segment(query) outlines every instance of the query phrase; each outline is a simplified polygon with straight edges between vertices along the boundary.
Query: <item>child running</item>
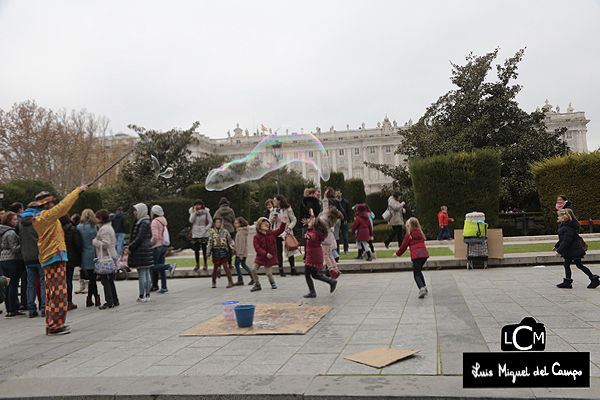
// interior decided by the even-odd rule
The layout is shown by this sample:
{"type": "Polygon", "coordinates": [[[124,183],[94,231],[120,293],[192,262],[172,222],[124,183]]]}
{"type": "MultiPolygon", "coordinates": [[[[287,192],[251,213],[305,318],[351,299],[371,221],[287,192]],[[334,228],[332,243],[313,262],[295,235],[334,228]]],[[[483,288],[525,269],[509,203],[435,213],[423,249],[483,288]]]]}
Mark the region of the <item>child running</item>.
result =
{"type": "MultiPolygon", "coordinates": [[[[335,206],[330,206],[323,211],[319,216],[319,217],[325,224],[327,228],[327,235],[321,244],[323,256],[323,262],[326,264],[332,278],[337,280],[341,273],[337,267],[337,263],[333,254],[333,246],[336,242],[333,232],[334,228],[338,221],[340,221],[344,219],[343,213],[338,210],[335,206]]],[[[314,216],[311,208],[309,211],[311,217],[314,216]]]]}
{"type": "Polygon", "coordinates": [[[235,245],[228,231],[222,227],[222,219],[218,217],[213,220],[213,227],[209,231],[208,246],[207,253],[212,256],[213,267],[212,276],[212,288],[216,288],[216,281],[219,268],[222,264],[228,279],[227,289],[233,287],[233,283],[231,271],[228,264],[230,254],[235,252],[235,245]]]}
{"type": "Polygon", "coordinates": [[[411,259],[413,263],[413,269],[414,279],[419,289],[418,298],[424,298],[428,293],[424,277],[422,273],[422,269],[429,256],[428,252],[425,245],[425,237],[419,222],[416,218],[412,217],[406,223],[407,232],[400,248],[392,257],[400,257],[409,246],[410,248],[411,259]]]}
{"type": "Polygon", "coordinates": [[[236,255],[235,262],[235,266],[238,277],[238,282],[235,283],[236,286],[239,285],[243,287],[244,283],[240,266],[250,275],[251,279],[248,285],[253,285],[252,273],[246,262],[248,251],[247,243],[249,230],[249,224],[243,217],[239,217],[234,221],[234,226],[237,232],[235,239],[236,255]]]}
{"type": "MultiPolygon", "coordinates": [[[[322,243],[329,234],[331,234],[331,230],[325,222],[320,218],[315,219],[313,215],[309,223],[309,226],[305,235],[306,249],[305,272],[305,278],[310,292],[303,297],[308,298],[317,298],[314,286],[313,278],[319,280],[326,282],[330,285],[330,292],[334,291],[337,285],[337,280],[320,274],[319,273],[323,266],[323,258],[324,252],[321,247],[322,243]]],[[[327,253],[331,256],[331,250],[327,253]]],[[[333,271],[330,273],[333,275],[333,271]]]]}
{"type": "Polygon", "coordinates": [[[439,235],[438,234],[437,240],[442,240],[444,234],[446,235],[446,239],[451,240],[452,238],[450,232],[448,228],[449,221],[454,221],[454,219],[453,218],[449,218],[447,208],[446,206],[441,206],[441,210],[438,214],[438,219],[439,225],[441,229],[439,235]]]}
{"type": "Polygon", "coordinates": [[[371,251],[368,245],[368,242],[373,239],[373,228],[371,224],[369,216],[367,214],[367,210],[365,204],[359,204],[356,208],[358,214],[356,217],[351,230],[356,233],[356,237],[358,245],[358,256],[354,259],[361,259],[364,251],[367,256],[366,261],[372,261],[371,251]]]}
{"type": "Polygon", "coordinates": [[[281,226],[275,231],[269,229],[271,225],[269,219],[261,216],[256,223],[256,233],[253,240],[253,245],[257,254],[252,270],[254,285],[251,290],[251,292],[257,291],[262,289],[259,281],[258,272],[261,266],[264,266],[267,277],[271,285],[272,289],[277,289],[272,272],[272,267],[279,264],[277,254],[277,247],[276,238],[285,231],[287,222],[287,216],[283,216],[281,220],[281,226]]]}

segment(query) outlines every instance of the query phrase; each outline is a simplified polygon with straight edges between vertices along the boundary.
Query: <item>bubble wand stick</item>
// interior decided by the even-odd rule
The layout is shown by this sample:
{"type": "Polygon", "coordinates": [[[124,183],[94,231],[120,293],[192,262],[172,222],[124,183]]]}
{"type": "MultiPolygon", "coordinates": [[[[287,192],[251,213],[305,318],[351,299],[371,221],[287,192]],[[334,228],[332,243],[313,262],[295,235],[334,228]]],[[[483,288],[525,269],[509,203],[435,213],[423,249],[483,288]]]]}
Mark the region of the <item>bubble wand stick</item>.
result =
{"type": "Polygon", "coordinates": [[[123,155],[123,156],[110,166],[98,176],[90,183],[86,186],[90,187],[96,182],[100,179],[108,172],[128,156],[135,150],[137,146],[134,146],[133,148],[123,155]]]}

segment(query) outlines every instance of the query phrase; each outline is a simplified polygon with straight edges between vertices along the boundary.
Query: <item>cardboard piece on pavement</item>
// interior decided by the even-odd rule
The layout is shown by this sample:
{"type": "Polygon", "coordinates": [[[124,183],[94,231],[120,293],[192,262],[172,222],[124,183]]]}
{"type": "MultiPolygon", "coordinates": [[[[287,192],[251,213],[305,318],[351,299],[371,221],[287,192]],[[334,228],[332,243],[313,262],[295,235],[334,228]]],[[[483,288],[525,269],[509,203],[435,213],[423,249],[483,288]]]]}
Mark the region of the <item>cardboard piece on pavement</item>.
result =
{"type": "MultiPolygon", "coordinates": [[[[488,259],[497,258],[499,259],[504,258],[503,243],[503,236],[502,229],[487,229],[488,249],[488,259]]],[[[467,258],[467,244],[463,242],[462,229],[455,229],[454,234],[455,258],[467,258]]]]}
{"type": "Polygon", "coordinates": [[[408,350],[382,347],[384,348],[381,348],[370,350],[344,357],[345,359],[367,365],[376,368],[382,368],[392,364],[400,360],[409,357],[421,351],[419,350],[408,350]]]}
{"type": "Polygon", "coordinates": [[[326,306],[308,306],[297,303],[269,303],[267,304],[256,304],[253,326],[248,328],[239,328],[236,320],[225,320],[222,314],[182,334],[181,336],[216,336],[239,335],[305,334],[325,316],[332,310],[332,307],[326,306]]]}

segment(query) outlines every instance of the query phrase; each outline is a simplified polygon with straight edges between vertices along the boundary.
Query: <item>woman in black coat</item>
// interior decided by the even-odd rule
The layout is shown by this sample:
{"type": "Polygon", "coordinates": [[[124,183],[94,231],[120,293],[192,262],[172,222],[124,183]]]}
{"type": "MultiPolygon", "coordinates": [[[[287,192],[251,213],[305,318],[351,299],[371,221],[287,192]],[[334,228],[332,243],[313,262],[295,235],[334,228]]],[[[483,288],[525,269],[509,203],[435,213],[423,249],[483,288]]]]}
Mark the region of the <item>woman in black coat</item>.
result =
{"type": "Polygon", "coordinates": [[[73,278],[75,267],[81,266],[82,240],[81,234],[73,222],[68,213],[59,219],[62,225],[65,237],[65,242],[67,249],[66,276],[67,280],[68,304],[67,312],[78,307],[73,302],[73,278]]]}
{"type": "Polygon", "coordinates": [[[581,260],[584,256],[585,252],[578,232],[580,224],[576,219],[572,209],[568,208],[564,208],[558,211],[558,217],[559,227],[558,232],[559,240],[556,244],[553,250],[556,251],[556,256],[562,256],[564,259],[564,267],[566,277],[562,283],[556,286],[560,288],[572,288],[571,270],[570,266],[572,262],[589,277],[591,281],[587,288],[597,288],[600,284],[600,279],[597,275],[593,275],[591,271],[583,265],[581,260]]]}
{"type": "Polygon", "coordinates": [[[152,236],[150,219],[148,215],[148,208],[144,203],[139,203],[134,206],[135,223],[133,229],[129,246],[128,267],[137,269],[138,274],[139,296],[137,302],[146,302],[150,301],[150,291],[152,283],[152,278],[150,269],[154,264],[154,258],[152,250],[151,240],[152,236]]]}

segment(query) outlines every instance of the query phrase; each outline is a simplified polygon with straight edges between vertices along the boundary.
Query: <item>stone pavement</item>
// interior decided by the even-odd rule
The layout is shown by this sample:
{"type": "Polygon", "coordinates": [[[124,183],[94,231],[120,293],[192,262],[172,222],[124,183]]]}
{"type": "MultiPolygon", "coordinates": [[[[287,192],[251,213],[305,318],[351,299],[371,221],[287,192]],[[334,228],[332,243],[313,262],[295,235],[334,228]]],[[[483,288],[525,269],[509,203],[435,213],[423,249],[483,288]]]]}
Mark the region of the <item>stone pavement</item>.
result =
{"type": "MultiPolygon", "coordinates": [[[[574,290],[562,290],[555,287],[563,278],[562,266],[551,266],[543,268],[494,268],[486,270],[445,270],[424,272],[430,295],[424,299],[417,299],[417,290],[410,272],[343,274],[336,292],[330,294],[326,284],[315,282],[319,298],[307,300],[301,296],[308,291],[303,277],[275,277],[279,288],[250,293],[250,286],[225,289],[226,281],[221,277],[218,289],[211,289],[209,279],[173,279],[168,281],[169,294],[153,295],[150,303],[136,303],[137,281],[116,282],[121,306],[107,311],[83,307],[84,295],[74,296],[80,307],[69,313],[68,322],[74,331],[69,335],[50,337],[44,335],[44,321],[40,318],[0,319],[0,398],[110,398],[127,397],[136,399],[214,397],[281,398],[302,396],[315,399],[368,397],[443,398],[600,398],[600,289],[586,290],[588,279],[574,268],[574,290]],[[516,323],[529,314],[545,324],[548,334],[546,351],[590,351],[592,384],[591,389],[462,389],[462,353],[468,351],[500,351],[500,332],[503,325],[516,323]],[[221,313],[221,302],[230,300],[246,303],[301,302],[307,304],[332,306],[333,310],[305,335],[225,337],[179,337],[182,333],[221,313]],[[419,356],[379,369],[344,360],[344,356],[384,346],[422,350],[419,356]]],[[[600,274],[600,265],[588,264],[594,273],[600,274]]]]}

